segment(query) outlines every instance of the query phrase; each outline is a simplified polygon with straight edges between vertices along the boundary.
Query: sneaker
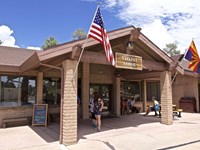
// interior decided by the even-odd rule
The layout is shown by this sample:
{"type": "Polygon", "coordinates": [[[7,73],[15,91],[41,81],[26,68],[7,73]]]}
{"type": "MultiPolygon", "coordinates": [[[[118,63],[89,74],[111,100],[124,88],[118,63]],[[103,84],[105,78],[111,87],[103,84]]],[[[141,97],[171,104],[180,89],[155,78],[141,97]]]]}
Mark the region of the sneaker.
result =
{"type": "Polygon", "coordinates": [[[101,131],[98,127],[97,130],[98,132],[102,132],[101,131]]]}

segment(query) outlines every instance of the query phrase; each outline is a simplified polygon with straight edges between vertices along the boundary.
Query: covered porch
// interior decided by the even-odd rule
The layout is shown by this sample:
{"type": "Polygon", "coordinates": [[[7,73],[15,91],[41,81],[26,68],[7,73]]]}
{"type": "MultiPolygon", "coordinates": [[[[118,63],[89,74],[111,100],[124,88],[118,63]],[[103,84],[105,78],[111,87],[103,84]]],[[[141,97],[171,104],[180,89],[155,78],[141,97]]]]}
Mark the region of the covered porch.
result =
{"type": "MultiPolygon", "coordinates": [[[[60,143],[67,145],[69,145],[77,142],[78,133],[77,132],[77,127],[79,122],[77,122],[77,96],[81,96],[81,118],[85,119],[89,119],[89,109],[88,109],[90,94],[90,88],[92,84],[96,84],[100,85],[105,84],[110,86],[110,99],[112,102],[111,112],[118,117],[120,116],[121,86],[121,81],[138,81],[142,84],[141,88],[140,101],[136,103],[141,106],[143,111],[145,111],[147,106],[147,81],[157,81],[160,85],[160,100],[162,107],[162,112],[161,123],[169,125],[173,123],[172,115],[172,106],[171,71],[175,65],[171,59],[147,38],[141,33],[139,29],[132,26],[112,31],[109,36],[112,47],[114,53],[120,53],[130,55],[136,55],[142,57],[142,70],[132,70],[116,68],[107,62],[104,51],[101,45],[92,39],[89,39],[85,46],[85,48],[79,64],[77,62],[83,47],[84,40],[73,41],[53,47],[45,51],[35,52],[18,65],[14,67],[12,74],[17,74],[34,75],[37,79],[37,88],[36,103],[39,104],[44,103],[43,92],[43,82],[45,77],[48,77],[52,79],[56,79],[60,78],[61,87],[60,92],[61,98],[60,107],[60,143]]],[[[4,66],[4,72],[8,72],[12,70],[11,67],[4,66]]]]}

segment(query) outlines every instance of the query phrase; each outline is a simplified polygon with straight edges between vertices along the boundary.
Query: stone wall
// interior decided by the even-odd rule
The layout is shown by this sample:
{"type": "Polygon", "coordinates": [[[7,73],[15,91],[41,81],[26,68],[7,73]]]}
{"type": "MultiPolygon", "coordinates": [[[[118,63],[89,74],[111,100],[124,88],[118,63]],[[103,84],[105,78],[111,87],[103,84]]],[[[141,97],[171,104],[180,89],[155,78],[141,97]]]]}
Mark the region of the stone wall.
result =
{"type": "Polygon", "coordinates": [[[103,84],[113,84],[114,77],[113,76],[114,72],[114,68],[112,66],[104,65],[90,64],[90,83],[103,84]]]}
{"type": "MultiPolygon", "coordinates": [[[[33,106],[18,106],[16,107],[4,107],[0,108],[0,128],[2,128],[2,120],[5,118],[13,118],[27,116],[32,116],[33,106]]],[[[16,126],[17,125],[16,123],[12,123],[12,126],[16,126]]]]}
{"type": "Polygon", "coordinates": [[[179,109],[179,101],[181,98],[182,97],[195,97],[196,99],[197,112],[199,112],[199,106],[198,89],[198,79],[199,78],[190,76],[184,75],[185,76],[181,75],[177,75],[177,76],[174,82],[173,81],[172,90],[173,104],[175,104],[179,109]]]}
{"type": "MultiPolygon", "coordinates": [[[[31,116],[32,117],[33,110],[33,106],[18,106],[16,107],[1,107],[0,110],[0,127],[1,129],[3,125],[2,124],[2,120],[5,118],[10,118],[25,117],[23,116],[29,117],[31,116]]],[[[48,111],[48,113],[60,113],[60,106],[56,105],[51,105],[53,106],[49,106],[48,111]]],[[[19,124],[17,123],[10,123],[11,126],[16,126],[19,124]]],[[[21,122],[21,125],[23,125],[26,123],[21,122]]]]}

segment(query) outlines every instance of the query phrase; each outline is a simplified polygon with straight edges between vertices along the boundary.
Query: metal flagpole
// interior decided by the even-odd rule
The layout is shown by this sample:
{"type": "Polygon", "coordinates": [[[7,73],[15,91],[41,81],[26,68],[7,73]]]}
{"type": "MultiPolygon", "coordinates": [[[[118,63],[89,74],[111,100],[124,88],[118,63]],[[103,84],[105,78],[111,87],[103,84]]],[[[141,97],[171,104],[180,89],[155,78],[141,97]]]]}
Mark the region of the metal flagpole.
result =
{"type": "Polygon", "coordinates": [[[94,16],[89,29],[87,35],[86,39],[83,45],[83,47],[80,54],[76,67],[73,75],[72,80],[74,79],[75,75],[77,72],[78,66],[80,62],[83,52],[85,48],[85,44],[87,43],[88,38],[88,34],[92,25],[93,21],[94,21],[97,11],[99,7],[99,5],[98,5],[95,12],[94,16]]]}

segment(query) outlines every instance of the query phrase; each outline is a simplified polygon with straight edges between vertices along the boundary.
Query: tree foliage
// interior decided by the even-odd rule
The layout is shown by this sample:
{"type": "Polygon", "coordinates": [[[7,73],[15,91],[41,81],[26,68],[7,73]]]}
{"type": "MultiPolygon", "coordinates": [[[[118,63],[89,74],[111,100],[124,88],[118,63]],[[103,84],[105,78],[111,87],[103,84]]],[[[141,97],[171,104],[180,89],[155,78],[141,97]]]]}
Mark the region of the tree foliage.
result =
{"type": "Polygon", "coordinates": [[[78,30],[74,31],[73,35],[72,33],[73,39],[73,40],[77,40],[86,38],[87,35],[83,29],[76,29],[78,30]]]}
{"type": "Polygon", "coordinates": [[[173,56],[179,54],[180,54],[180,50],[177,50],[177,42],[176,41],[173,43],[166,44],[166,47],[163,49],[165,53],[166,52],[169,56],[173,56]]]}
{"type": "Polygon", "coordinates": [[[46,39],[44,44],[41,48],[44,50],[48,49],[49,48],[58,44],[57,40],[53,37],[51,36],[47,39],[46,39]]]}
{"type": "Polygon", "coordinates": [[[2,42],[0,39],[0,44],[1,46],[2,42]]]}

